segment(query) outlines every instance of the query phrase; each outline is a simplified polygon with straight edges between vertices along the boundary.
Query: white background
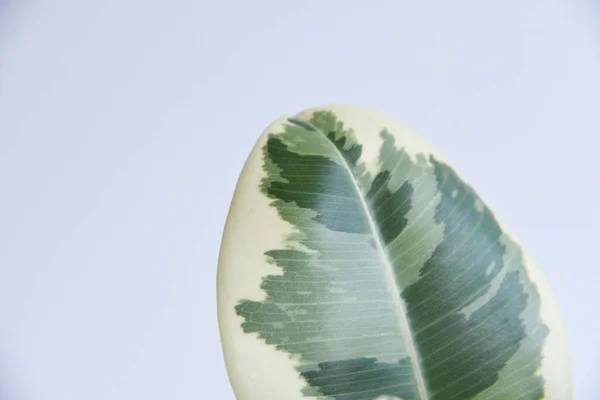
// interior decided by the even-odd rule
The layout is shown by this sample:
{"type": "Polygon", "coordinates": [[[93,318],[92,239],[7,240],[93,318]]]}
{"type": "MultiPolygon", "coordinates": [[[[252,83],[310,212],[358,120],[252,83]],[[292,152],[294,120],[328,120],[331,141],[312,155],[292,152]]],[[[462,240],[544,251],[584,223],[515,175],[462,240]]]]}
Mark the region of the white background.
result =
{"type": "Polygon", "coordinates": [[[233,399],[222,358],[216,320],[215,279],[218,250],[227,210],[243,162],[262,129],[276,117],[330,102],[359,104],[384,111],[420,133],[440,149],[530,251],[544,271],[560,305],[572,348],[576,400],[598,399],[600,353],[598,312],[600,203],[598,153],[600,126],[600,6],[592,1],[323,1],[150,1],[146,0],[14,2],[0,1],[0,398],[10,400],[76,400],[233,399]]]}

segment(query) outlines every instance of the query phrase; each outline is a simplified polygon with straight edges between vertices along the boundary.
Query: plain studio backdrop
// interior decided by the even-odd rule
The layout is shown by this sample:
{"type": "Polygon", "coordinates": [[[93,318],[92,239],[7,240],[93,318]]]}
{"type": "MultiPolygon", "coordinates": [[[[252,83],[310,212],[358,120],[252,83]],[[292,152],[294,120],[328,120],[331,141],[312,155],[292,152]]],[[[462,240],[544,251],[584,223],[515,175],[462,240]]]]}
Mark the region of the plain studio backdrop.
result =
{"type": "Polygon", "coordinates": [[[371,107],[392,115],[433,143],[453,164],[529,250],[543,270],[562,310],[572,353],[576,400],[596,400],[600,389],[599,296],[599,242],[598,135],[600,131],[600,6],[592,2],[515,0],[499,2],[467,1],[222,1],[27,1],[0,2],[0,396],[1,400],[233,399],[223,362],[216,319],[215,277],[221,234],[240,168],[261,131],[276,117],[325,103],[350,103],[371,107]]]}

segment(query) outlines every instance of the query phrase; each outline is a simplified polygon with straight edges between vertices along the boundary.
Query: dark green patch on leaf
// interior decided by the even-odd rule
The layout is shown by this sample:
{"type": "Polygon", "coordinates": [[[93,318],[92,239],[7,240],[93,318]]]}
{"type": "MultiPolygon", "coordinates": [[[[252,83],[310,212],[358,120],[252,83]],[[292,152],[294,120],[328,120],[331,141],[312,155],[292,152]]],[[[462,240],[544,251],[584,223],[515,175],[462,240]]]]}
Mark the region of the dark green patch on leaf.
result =
{"type": "Polygon", "coordinates": [[[409,380],[411,373],[411,366],[406,362],[391,364],[377,362],[377,358],[361,358],[357,359],[319,363],[319,370],[301,373],[312,387],[317,387],[322,394],[333,397],[338,400],[358,400],[380,396],[394,396],[404,399],[413,396],[414,383],[409,380]]]}
{"type": "Polygon", "coordinates": [[[412,187],[407,181],[393,194],[387,187],[391,176],[390,172],[386,170],[378,174],[373,181],[371,188],[365,197],[371,205],[371,213],[376,221],[381,221],[382,223],[378,229],[385,246],[393,240],[402,232],[408,221],[406,216],[411,207],[412,187]]]}
{"type": "MultiPolygon", "coordinates": [[[[290,151],[286,145],[276,137],[272,137],[268,139],[268,155],[271,161],[281,169],[280,175],[286,182],[272,182],[267,190],[268,196],[290,203],[294,203],[299,207],[312,210],[317,213],[316,221],[333,230],[351,233],[363,233],[368,232],[368,225],[360,203],[356,196],[350,176],[342,165],[322,156],[302,155],[290,151]]],[[[313,134],[319,133],[309,132],[313,134]]]]}

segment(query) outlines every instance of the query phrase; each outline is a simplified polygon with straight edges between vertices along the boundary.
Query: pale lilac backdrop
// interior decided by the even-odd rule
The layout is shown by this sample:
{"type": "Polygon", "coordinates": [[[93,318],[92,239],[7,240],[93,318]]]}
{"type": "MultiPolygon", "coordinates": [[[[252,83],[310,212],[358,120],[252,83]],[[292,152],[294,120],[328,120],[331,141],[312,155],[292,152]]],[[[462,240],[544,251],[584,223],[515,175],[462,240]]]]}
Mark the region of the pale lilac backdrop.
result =
{"type": "Polygon", "coordinates": [[[600,8],[596,2],[512,0],[499,2],[387,1],[155,1],[147,0],[67,1],[0,1],[0,392],[2,400],[94,400],[233,399],[221,356],[215,308],[215,269],[221,233],[238,173],[259,132],[275,117],[330,102],[361,104],[391,114],[430,140],[448,157],[532,253],[544,271],[560,305],[571,341],[576,400],[597,400],[600,357],[598,306],[600,300],[598,155],[600,127],[600,8]]]}

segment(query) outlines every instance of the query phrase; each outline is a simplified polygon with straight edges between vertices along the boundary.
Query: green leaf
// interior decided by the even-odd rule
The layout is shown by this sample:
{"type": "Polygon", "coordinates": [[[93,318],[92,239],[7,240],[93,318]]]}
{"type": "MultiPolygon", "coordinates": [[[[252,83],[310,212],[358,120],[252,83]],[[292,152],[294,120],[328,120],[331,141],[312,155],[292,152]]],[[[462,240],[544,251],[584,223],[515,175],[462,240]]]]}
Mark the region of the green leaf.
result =
{"type": "MultiPolygon", "coordinates": [[[[225,307],[234,308],[239,333],[295,360],[289,366],[304,383],[297,398],[358,400],[389,396],[405,400],[521,399],[526,400],[554,398],[543,372],[544,348],[551,330],[542,317],[540,291],[530,272],[524,252],[478,195],[448,164],[432,151],[415,151],[423,146],[405,146],[399,139],[414,143],[387,125],[362,136],[331,109],[323,108],[283,121],[267,132],[260,147],[262,153],[261,180],[254,183],[269,207],[288,231],[268,225],[254,227],[257,246],[246,251],[260,253],[266,263],[229,262],[223,253],[228,251],[223,244],[219,269],[229,267],[231,279],[245,268],[260,276],[253,298],[241,296],[225,307]],[[268,240],[261,241],[262,230],[281,238],[280,245],[263,248],[268,240]],[[368,145],[371,156],[364,154],[368,145]]],[[[248,381],[237,389],[232,362],[227,365],[237,398],[258,398],[248,394],[248,381]]],[[[267,386],[272,373],[262,373],[254,383],[267,386]]],[[[220,279],[219,291],[230,291],[227,278],[220,279]]],[[[365,118],[377,118],[365,110],[351,108],[352,113],[366,113],[365,118]]],[[[558,379],[568,383],[568,372],[558,372],[558,379]]],[[[235,327],[221,323],[221,331],[235,327]]],[[[272,377],[276,376],[278,365],[273,365],[272,377]]],[[[228,302],[219,300],[220,311],[228,302]]],[[[240,203],[245,196],[236,190],[240,203]]]]}

